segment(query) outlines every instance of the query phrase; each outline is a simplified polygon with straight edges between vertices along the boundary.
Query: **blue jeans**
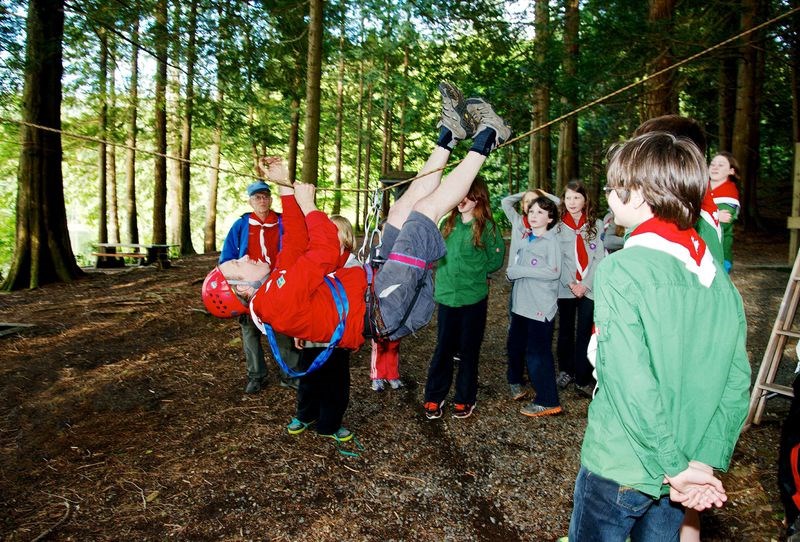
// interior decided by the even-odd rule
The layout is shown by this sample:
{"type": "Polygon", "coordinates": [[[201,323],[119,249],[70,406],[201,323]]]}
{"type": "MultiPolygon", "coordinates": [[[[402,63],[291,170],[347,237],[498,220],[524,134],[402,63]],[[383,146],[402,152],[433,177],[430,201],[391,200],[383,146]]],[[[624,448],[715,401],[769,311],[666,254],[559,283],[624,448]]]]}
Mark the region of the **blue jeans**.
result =
{"type": "Polygon", "coordinates": [[[684,515],[683,507],[670,501],[668,495],[657,499],[629,487],[622,486],[611,480],[599,476],[581,466],[576,480],[574,494],[574,505],[569,528],[569,542],[598,541],[607,541],[624,542],[629,535],[632,542],[666,542],[679,540],[679,531],[684,515]]]}
{"type": "Polygon", "coordinates": [[[555,367],[552,349],[552,344],[554,321],[539,321],[527,318],[512,312],[507,345],[509,361],[507,376],[509,384],[522,383],[522,369],[523,361],[527,366],[528,374],[532,385],[536,391],[536,404],[547,407],[560,406],[555,377],[555,367]]]}

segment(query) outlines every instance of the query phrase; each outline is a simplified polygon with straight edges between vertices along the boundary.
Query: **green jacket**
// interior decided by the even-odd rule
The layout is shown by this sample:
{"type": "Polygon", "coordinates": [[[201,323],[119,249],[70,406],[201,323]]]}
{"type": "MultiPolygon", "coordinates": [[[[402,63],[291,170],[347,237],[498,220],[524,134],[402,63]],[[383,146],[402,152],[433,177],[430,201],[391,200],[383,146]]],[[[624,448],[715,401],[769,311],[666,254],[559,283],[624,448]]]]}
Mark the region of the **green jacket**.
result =
{"type": "Polygon", "coordinates": [[[714,262],[716,273],[709,287],[704,287],[679,259],[660,250],[642,246],[629,246],[626,240],[626,247],[603,260],[598,266],[595,277],[595,319],[597,334],[597,393],[590,406],[581,456],[582,465],[596,474],[653,496],[666,495],[670,488],[662,483],[665,474],[672,476],[684,470],[692,459],[726,471],[748,409],[750,368],[745,345],[746,325],[741,297],[718,262],[714,262]]]}
{"type": "Polygon", "coordinates": [[[488,275],[501,267],[504,261],[505,251],[505,243],[499,230],[493,222],[488,222],[482,236],[482,247],[475,247],[472,242],[472,221],[465,224],[457,217],[453,230],[446,240],[447,253],[438,263],[435,280],[435,301],[450,307],[459,307],[476,303],[488,295],[488,275]]]}

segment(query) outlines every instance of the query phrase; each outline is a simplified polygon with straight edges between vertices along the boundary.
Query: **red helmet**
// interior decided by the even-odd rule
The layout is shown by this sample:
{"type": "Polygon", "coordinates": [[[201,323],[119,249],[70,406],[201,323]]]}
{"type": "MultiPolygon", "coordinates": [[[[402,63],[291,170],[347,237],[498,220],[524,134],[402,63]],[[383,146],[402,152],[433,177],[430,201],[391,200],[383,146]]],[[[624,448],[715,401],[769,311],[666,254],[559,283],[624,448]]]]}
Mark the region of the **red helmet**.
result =
{"type": "Polygon", "coordinates": [[[210,271],[204,281],[202,288],[202,298],[206,308],[212,315],[221,318],[232,318],[247,313],[248,309],[242,302],[232,289],[219,268],[220,267],[216,267],[210,271]]]}

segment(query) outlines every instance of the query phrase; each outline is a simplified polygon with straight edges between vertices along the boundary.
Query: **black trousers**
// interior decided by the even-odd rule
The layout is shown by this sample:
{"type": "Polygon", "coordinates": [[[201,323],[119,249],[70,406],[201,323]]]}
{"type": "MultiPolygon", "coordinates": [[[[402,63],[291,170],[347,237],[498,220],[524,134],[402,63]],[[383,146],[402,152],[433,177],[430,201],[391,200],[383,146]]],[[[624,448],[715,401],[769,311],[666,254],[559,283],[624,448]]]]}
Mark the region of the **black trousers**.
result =
{"type": "Polygon", "coordinates": [[[586,297],[578,298],[558,299],[559,327],[557,343],[557,353],[559,370],[565,372],[574,378],[577,385],[584,386],[593,383],[592,368],[587,356],[588,345],[591,337],[593,322],[594,301],[586,297]]]}
{"type": "Polygon", "coordinates": [[[486,326],[487,312],[487,297],[477,303],[460,307],[450,307],[440,303],[437,317],[438,329],[437,345],[429,367],[424,400],[439,403],[447,397],[453,379],[455,355],[460,358],[456,380],[455,403],[475,404],[478,384],[478,364],[481,344],[486,326]]]}
{"type": "MultiPolygon", "coordinates": [[[[297,396],[296,418],[302,422],[307,423],[317,420],[317,432],[326,435],[335,433],[342,425],[343,417],[349,403],[350,381],[349,363],[350,351],[345,349],[335,348],[326,362],[312,373],[300,378],[297,396]]],[[[324,348],[307,348],[302,349],[299,362],[301,370],[305,371],[324,348]]]]}

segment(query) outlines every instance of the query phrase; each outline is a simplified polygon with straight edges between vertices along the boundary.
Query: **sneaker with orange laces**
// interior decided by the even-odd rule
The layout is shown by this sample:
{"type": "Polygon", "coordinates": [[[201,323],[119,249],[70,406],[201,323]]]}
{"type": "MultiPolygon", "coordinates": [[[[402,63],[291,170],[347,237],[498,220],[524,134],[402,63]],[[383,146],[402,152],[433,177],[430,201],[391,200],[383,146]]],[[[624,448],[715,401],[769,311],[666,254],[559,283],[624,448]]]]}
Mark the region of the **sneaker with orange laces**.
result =
{"type": "Polygon", "coordinates": [[[455,418],[466,418],[470,416],[474,410],[475,406],[474,404],[468,404],[456,403],[454,406],[454,412],[452,416],[455,418]]]}
{"type": "Polygon", "coordinates": [[[441,417],[443,413],[442,408],[444,404],[444,400],[439,403],[428,401],[423,404],[425,415],[427,419],[437,419],[441,417]]]}
{"type": "Polygon", "coordinates": [[[561,414],[563,411],[562,407],[558,405],[551,407],[546,407],[532,402],[520,410],[520,413],[529,417],[541,417],[561,414]]]}

